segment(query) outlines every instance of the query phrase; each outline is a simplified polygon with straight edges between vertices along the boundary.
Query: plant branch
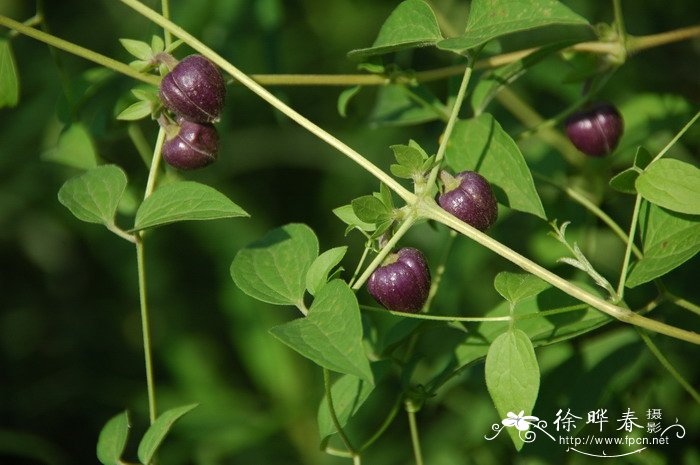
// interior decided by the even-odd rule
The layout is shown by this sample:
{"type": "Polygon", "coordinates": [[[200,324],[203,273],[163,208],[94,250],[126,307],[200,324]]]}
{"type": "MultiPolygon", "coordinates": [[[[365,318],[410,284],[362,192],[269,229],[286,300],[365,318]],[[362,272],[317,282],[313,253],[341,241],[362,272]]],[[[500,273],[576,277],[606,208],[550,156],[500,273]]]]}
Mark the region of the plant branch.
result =
{"type": "Polygon", "coordinates": [[[357,152],[284,103],[263,87],[193,36],[155,11],[149,8],[137,0],[119,0],[123,3],[158,25],[166,29],[198,52],[207,57],[231,76],[278,110],[319,138],[345,155],[369,172],[399,195],[402,199],[410,203],[415,199],[415,195],[410,192],[390,176],[357,152]]]}
{"type": "Polygon", "coordinates": [[[535,263],[492,238],[449,214],[432,202],[421,205],[420,214],[425,217],[440,222],[475,241],[517,265],[526,271],[535,275],[557,288],[618,320],[654,331],[669,336],[696,344],[700,344],[700,334],[675,327],[653,320],[646,318],[627,309],[615,305],[587,292],[548,270],[535,263]]]}
{"type": "Polygon", "coordinates": [[[423,465],[423,460],[417,424],[415,415],[416,411],[415,407],[411,403],[408,399],[405,404],[405,409],[407,413],[409,422],[411,441],[413,448],[416,465],[423,465]]]}
{"type": "Polygon", "coordinates": [[[13,29],[22,34],[40,41],[57,48],[86,59],[100,65],[140,81],[153,85],[158,86],[160,82],[160,77],[139,72],[127,65],[111,58],[57,37],[31,27],[28,27],[18,22],[4,16],[0,14],[0,25],[8,28],[13,29]]]}
{"type": "Polygon", "coordinates": [[[137,266],[138,270],[139,292],[143,341],[148,398],[150,424],[154,423],[157,417],[155,386],[153,371],[150,330],[149,317],[147,302],[145,265],[143,241],[140,235],[136,235],[137,266]]]}
{"type": "Polygon", "coordinates": [[[432,302],[438,291],[446,268],[446,263],[450,255],[451,250],[457,235],[456,231],[450,230],[448,234],[448,239],[445,245],[438,265],[434,275],[426,302],[423,307],[422,312],[427,313],[430,309],[432,302]]]}
{"type": "Polygon", "coordinates": [[[361,288],[364,283],[392,250],[398,242],[412,226],[415,221],[415,217],[409,215],[387,243],[368,266],[363,273],[357,280],[352,287],[353,290],[357,290],[361,288]]]}
{"type": "Polygon", "coordinates": [[[656,357],[659,362],[672,376],[691,396],[700,405],[700,394],[693,387],[678,371],[673,365],[665,356],[644,330],[637,329],[638,333],[652,354],[656,357]]]}
{"type": "Polygon", "coordinates": [[[621,301],[624,296],[624,291],[632,247],[634,243],[634,238],[636,233],[636,229],[641,202],[641,195],[637,194],[636,196],[629,234],[627,235],[628,239],[627,245],[623,261],[617,292],[618,299],[621,301]]]}
{"type": "MultiPolygon", "coordinates": [[[[169,0],[161,0],[161,9],[163,17],[170,20],[170,9],[169,0]]],[[[170,46],[172,42],[172,38],[170,32],[166,29],[164,29],[164,42],[166,50],[170,46]]]]}
{"type": "Polygon", "coordinates": [[[459,113],[466,94],[467,89],[472,73],[474,58],[470,53],[467,59],[467,63],[459,89],[449,118],[442,136],[435,160],[435,165],[431,171],[427,181],[428,190],[435,184],[446,151],[447,145],[455,124],[458,119],[459,113]]]}
{"type": "Polygon", "coordinates": [[[149,172],[147,183],[144,195],[144,200],[153,193],[158,175],[162,149],[166,135],[165,129],[161,127],[157,137],[149,172]]]}
{"type": "Polygon", "coordinates": [[[700,25],[697,25],[688,27],[681,28],[666,32],[636,37],[630,37],[628,41],[628,51],[631,53],[638,52],[650,48],[695,38],[700,36],[700,25]]]}
{"type": "Polygon", "coordinates": [[[117,226],[113,224],[107,224],[106,226],[108,230],[112,232],[118,236],[130,242],[135,244],[136,243],[136,239],[134,235],[128,233],[117,226]]]}
{"type": "Polygon", "coordinates": [[[671,293],[664,289],[663,292],[664,297],[672,303],[680,307],[690,311],[699,315],[700,315],[700,306],[697,305],[687,300],[677,296],[671,293]]]}
{"type": "Polygon", "coordinates": [[[700,111],[698,111],[691,119],[672,139],[654,158],[645,169],[647,169],[650,165],[658,160],[666,154],[670,149],[692,126],[700,117],[700,111]]]}
{"type": "Polygon", "coordinates": [[[379,439],[392,423],[398,412],[401,404],[401,397],[399,397],[386,417],[380,426],[374,434],[360,447],[359,451],[361,452],[365,450],[370,446],[378,439],[379,439]]]}

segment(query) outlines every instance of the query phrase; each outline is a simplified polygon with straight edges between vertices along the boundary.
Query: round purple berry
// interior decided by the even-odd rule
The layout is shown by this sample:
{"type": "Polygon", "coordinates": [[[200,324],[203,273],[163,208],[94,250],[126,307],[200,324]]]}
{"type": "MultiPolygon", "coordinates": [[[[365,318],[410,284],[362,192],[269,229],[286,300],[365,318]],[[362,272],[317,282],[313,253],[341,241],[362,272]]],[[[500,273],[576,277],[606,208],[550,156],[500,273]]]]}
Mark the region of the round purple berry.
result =
{"type": "Polygon", "coordinates": [[[585,154],[594,157],[602,157],[614,151],[623,132],[624,126],[622,117],[618,111],[613,105],[606,103],[598,103],[587,109],[573,114],[566,120],[566,132],[570,140],[576,148],[585,154]]]}
{"type": "Polygon", "coordinates": [[[190,55],[182,60],[162,79],[160,87],[160,97],[165,107],[177,115],[194,122],[205,123],[217,121],[223,108],[226,94],[225,81],[217,68],[211,61],[200,55],[190,55]]]}
{"type": "Polygon", "coordinates": [[[396,253],[392,254],[385,260],[383,265],[377,268],[370,277],[367,284],[367,288],[372,297],[389,310],[412,313],[417,313],[423,306],[427,300],[431,281],[429,269],[425,258],[421,252],[414,248],[402,248],[396,253]]]}
{"type": "Polygon", "coordinates": [[[176,135],[165,142],[162,149],[162,157],[167,163],[176,168],[182,170],[191,170],[200,168],[208,165],[215,161],[218,155],[219,139],[216,128],[210,124],[202,124],[182,119],[179,122],[179,130],[176,135]]]}
{"type": "Polygon", "coordinates": [[[445,172],[440,175],[445,186],[445,192],[438,197],[438,203],[445,210],[466,223],[481,231],[485,231],[494,224],[498,216],[497,200],[489,183],[482,175],[472,171],[464,171],[459,173],[454,177],[445,172]]]}

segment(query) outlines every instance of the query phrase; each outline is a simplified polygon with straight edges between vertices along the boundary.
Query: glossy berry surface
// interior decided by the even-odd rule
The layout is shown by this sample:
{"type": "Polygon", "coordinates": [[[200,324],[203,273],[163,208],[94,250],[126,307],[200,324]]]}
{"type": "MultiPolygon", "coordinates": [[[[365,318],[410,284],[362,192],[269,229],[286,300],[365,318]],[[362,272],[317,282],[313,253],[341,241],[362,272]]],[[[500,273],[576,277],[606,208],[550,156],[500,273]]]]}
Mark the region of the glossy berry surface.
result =
{"type": "Polygon", "coordinates": [[[164,106],[180,117],[196,122],[205,123],[217,121],[224,105],[226,93],[225,82],[220,72],[212,62],[200,55],[190,55],[179,62],[172,71],[163,78],[160,87],[160,97],[164,106]]]}
{"type": "Polygon", "coordinates": [[[182,170],[191,170],[207,166],[216,160],[218,154],[219,142],[218,134],[216,128],[210,124],[202,124],[184,120],[179,120],[180,129],[176,136],[166,141],[163,146],[162,153],[162,157],[167,163],[176,168],[182,170]]]}
{"type": "Polygon", "coordinates": [[[458,174],[453,178],[449,175],[450,181],[445,181],[446,191],[438,197],[438,203],[445,210],[466,223],[481,231],[485,231],[497,221],[498,213],[497,202],[489,182],[481,175],[472,171],[465,171],[458,174]]]}
{"type": "Polygon", "coordinates": [[[425,258],[421,252],[414,248],[402,248],[396,253],[389,256],[384,265],[377,268],[368,280],[367,288],[372,297],[389,310],[413,313],[418,312],[423,306],[427,299],[431,281],[429,269],[425,258]]]}
{"type": "Polygon", "coordinates": [[[622,117],[615,107],[607,103],[599,103],[586,110],[575,113],[566,120],[566,133],[570,140],[576,148],[585,154],[594,157],[601,157],[609,154],[614,151],[623,132],[624,126],[622,117]]]}

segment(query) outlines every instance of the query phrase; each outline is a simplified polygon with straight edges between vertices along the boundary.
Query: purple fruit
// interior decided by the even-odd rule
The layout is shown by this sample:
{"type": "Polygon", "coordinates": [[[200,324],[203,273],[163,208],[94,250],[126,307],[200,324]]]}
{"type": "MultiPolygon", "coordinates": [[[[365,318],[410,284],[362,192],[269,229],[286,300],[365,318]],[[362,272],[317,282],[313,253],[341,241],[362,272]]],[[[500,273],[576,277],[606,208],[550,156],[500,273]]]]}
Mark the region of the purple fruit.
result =
{"type": "Polygon", "coordinates": [[[381,305],[390,310],[412,313],[418,312],[426,302],[429,292],[431,279],[429,269],[424,256],[419,250],[412,248],[402,248],[396,253],[392,254],[385,260],[384,264],[376,269],[368,280],[367,287],[368,291],[381,305]]]}
{"type": "Polygon", "coordinates": [[[624,126],[622,117],[618,111],[613,105],[606,103],[597,103],[588,109],[573,114],[566,121],[566,132],[573,145],[582,152],[593,157],[600,157],[610,154],[616,147],[623,132],[624,126]]]}
{"type": "Polygon", "coordinates": [[[163,78],[160,87],[160,97],[165,107],[179,116],[194,122],[205,123],[217,121],[223,108],[226,94],[225,82],[220,72],[212,62],[200,55],[190,55],[179,62],[170,73],[163,78]]]}
{"type": "Polygon", "coordinates": [[[179,130],[175,136],[169,139],[164,143],[162,151],[162,156],[165,161],[172,166],[181,170],[191,170],[203,167],[210,164],[216,160],[218,152],[219,142],[218,134],[216,128],[210,124],[202,124],[180,119],[179,124],[179,130]]]}
{"type": "Polygon", "coordinates": [[[466,223],[481,231],[485,231],[496,222],[498,214],[497,201],[490,185],[486,179],[476,172],[470,171],[464,171],[453,177],[444,171],[441,175],[446,191],[438,197],[438,203],[445,210],[466,223]]]}

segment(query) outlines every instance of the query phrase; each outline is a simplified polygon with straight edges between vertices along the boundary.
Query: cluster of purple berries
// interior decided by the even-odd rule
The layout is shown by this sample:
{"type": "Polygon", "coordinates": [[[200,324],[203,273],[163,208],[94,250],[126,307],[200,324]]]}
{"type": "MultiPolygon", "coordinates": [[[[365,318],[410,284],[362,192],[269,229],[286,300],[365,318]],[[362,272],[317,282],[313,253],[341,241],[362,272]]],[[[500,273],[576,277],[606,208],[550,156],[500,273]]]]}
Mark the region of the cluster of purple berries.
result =
{"type": "MultiPolygon", "coordinates": [[[[379,303],[390,310],[414,313],[420,311],[428,298],[431,279],[426,259],[419,250],[412,248],[403,248],[387,258],[382,266],[378,267],[371,276],[367,284],[368,291],[379,303]]],[[[478,173],[471,171],[465,171],[453,176],[443,172],[444,191],[438,198],[438,203],[445,210],[466,223],[481,231],[485,231],[496,222],[498,214],[496,198],[488,181],[478,173]]],[[[617,145],[622,134],[624,125],[621,115],[615,107],[606,103],[598,103],[585,110],[571,115],[566,122],[566,134],[577,149],[591,157],[603,157],[613,152],[617,145]]]]}
{"type": "Polygon", "coordinates": [[[217,121],[224,105],[226,93],[225,82],[220,72],[212,62],[200,55],[190,55],[179,62],[163,79],[160,86],[160,98],[164,106],[176,115],[177,130],[174,134],[170,134],[163,146],[162,157],[169,165],[182,170],[192,170],[206,166],[215,161],[218,155],[219,139],[217,131],[212,123],[217,121]]]}

